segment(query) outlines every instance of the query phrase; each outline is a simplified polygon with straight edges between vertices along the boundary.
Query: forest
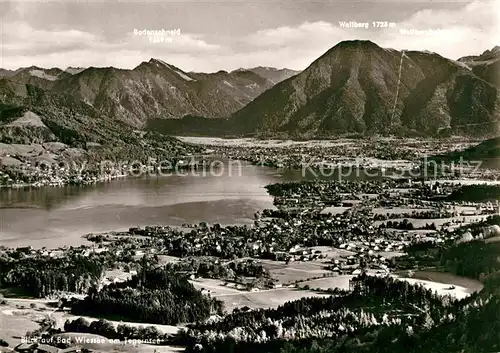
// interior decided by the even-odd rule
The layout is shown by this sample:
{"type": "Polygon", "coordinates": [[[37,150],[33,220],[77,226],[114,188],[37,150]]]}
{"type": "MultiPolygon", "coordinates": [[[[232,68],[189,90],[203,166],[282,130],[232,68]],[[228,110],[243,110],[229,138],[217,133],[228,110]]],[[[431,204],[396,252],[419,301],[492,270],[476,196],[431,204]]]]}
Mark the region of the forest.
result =
{"type": "Polygon", "coordinates": [[[65,323],[64,328],[64,332],[87,333],[99,335],[111,339],[118,339],[122,341],[126,339],[149,340],[157,340],[159,344],[165,342],[167,339],[167,335],[163,333],[154,326],[148,326],[146,327],[142,326],[136,327],[123,324],[117,325],[116,330],[112,323],[106,320],[102,319],[90,322],[81,317],[72,321],[68,320],[65,323]]]}
{"type": "Polygon", "coordinates": [[[112,283],[99,290],[95,287],[90,288],[85,299],[77,302],[72,307],[72,313],[78,315],[86,315],[118,320],[171,325],[202,320],[214,314],[222,314],[224,308],[222,302],[214,298],[204,295],[189,282],[186,277],[171,271],[168,267],[160,268],[144,267],[129,280],[121,283],[112,283]]]}
{"type": "Polygon", "coordinates": [[[69,257],[57,258],[44,257],[36,258],[21,258],[16,260],[11,258],[0,257],[0,287],[16,287],[21,289],[31,296],[42,298],[57,291],[61,291],[79,293],[84,293],[92,286],[97,284],[108,265],[107,261],[104,257],[99,255],[86,257],[79,255],[67,256],[69,257]]]}
{"type": "MultiPolygon", "coordinates": [[[[286,346],[286,342],[294,342],[329,339],[342,340],[343,338],[371,333],[370,341],[377,340],[377,335],[373,333],[383,329],[395,333],[401,327],[413,327],[415,331],[425,330],[433,326],[453,320],[463,304],[447,296],[441,298],[430,290],[388,277],[369,276],[363,273],[352,280],[352,292],[321,298],[315,297],[289,302],[275,309],[263,309],[251,311],[236,310],[219,321],[207,323],[197,323],[190,325],[171,342],[188,346],[187,351],[224,352],[278,351],[286,346]]],[[[469,301],[482,299],[472,296],[469,301]]]]}

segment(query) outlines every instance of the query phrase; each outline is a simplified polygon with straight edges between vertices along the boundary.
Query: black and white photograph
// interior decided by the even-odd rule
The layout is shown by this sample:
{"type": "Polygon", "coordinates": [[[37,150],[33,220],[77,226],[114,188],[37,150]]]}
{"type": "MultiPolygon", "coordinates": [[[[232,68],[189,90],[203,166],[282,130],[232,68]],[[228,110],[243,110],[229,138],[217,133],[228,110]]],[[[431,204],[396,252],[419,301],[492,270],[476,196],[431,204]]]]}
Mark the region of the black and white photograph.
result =
{"type": "Polygon", "coordinates": [[[0,0],[0,353],[500,353],[500,0],[0,0]]]}

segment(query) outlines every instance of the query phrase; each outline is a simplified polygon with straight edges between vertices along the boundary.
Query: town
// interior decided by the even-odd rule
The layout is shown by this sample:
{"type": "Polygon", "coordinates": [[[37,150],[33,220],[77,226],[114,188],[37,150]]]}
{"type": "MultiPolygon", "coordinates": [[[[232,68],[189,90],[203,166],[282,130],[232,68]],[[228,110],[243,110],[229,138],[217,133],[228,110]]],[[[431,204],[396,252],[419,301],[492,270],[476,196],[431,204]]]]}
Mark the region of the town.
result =
{"type": "MultiPolygon", "coordinates": [[[[360,290],[352,281],[360,280],[367,285],[365,275],[406,282],[419,288],[431,288],[437,297],[464,300],[484,287],[479,281],[464,287],[462,280],[448,279],[435,282],[426,279],[442,276],[438,268],[447,265],[429,256],[422,258],[420,248],[453,249],[458,246],[480,243],[495,244],[500,237],[500,208],[496,185],[464,185],[454,182],[389,178],[369,181],[332,181],[318,180],[272,184],[266,188],[274,198],[274,208],[255,212],[253,225],[187,224],[181,226],[153,225],[131,228],[127,231],[84,235],[89,244],[77,247],[53,249],[37,249],[30,247],[11,249],[3,247],[0,252],[2,267],[0,287],[5,295],[0,307],[7,319],[30,316],[42,323],[30,336],[56,339],[68,335],[74,338],[71,344],[54,343],[59,352],[74,351],[64,349],[89,349],[97,344],[75,344],[79,331],[111,339],[156,339],[159,343],[151,347],[207,345],[206,338],[200,331],[198,339],[183,328],[191,322],[217,322],[237,313],[250,313],[261,310],[271,310],[308,298],[319,300],[348,297],[360,290]],[[123,311],[118,294],[131,289],[149,297],[158,287],[151,287],[158,277],[168,282],[181,280],[193,301],[191,305],[200,305],[197,314],[183,313],[181,308],[167,309],[162,299],[156,304],[163,315],[151,315],[146,307],[133,312],[123,311]],[[32,307],[25,307],[28,302],[9,295],[19,291],[32,298],[32,307]],[[144,278],[149,278],[147,287],[137,287],[144,278]],[[91,322],[81,321],[80,316],[94,317],[91,322]]],[[[34,342],[13,346],[18,352],[50,351],[46,344],[34,342]]],[[[420,317],[421,313],[412,310],[409,317],[420,317]]],[[[392,321],[403,317],[391,311],[392,321]]],[[[116,342],[108,341],[106,346],[114,346],[116,342]]],[[[188,299],[177,296],[181,303],[188,299]]]]}

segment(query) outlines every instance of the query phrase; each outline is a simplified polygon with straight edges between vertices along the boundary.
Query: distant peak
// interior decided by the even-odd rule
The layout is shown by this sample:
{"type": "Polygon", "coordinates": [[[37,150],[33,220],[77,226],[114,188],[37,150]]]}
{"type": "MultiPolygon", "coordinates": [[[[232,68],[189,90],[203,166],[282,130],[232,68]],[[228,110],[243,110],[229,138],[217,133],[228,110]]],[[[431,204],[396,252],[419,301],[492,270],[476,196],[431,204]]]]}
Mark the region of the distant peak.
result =
{"type": "Polygon", "coordinates": [[[73,75],[76,74],[77,74],[85,70],[85,68],[83,67],[74,67],[68,66],[64,71],[73,75]]]}
{"type": "Polygon", "coordinates": [[[171,66],[165,62],[164,61],[159,59],[151,58],[149,61],[150,64],[155,64],[157,65],[159,64],[169,67],[171,66]]]}
{"type": "Polygon", "coordinates": [[[344,40],[346,41],[342,41],[337,44],[336,47],[352,47],[356,46],[371,47],[375,47],[379,48],[379,46],[373,42],[369,40],[344,40]]]}
{"type": "Polygon", "coordinates": [[[43,70],[43,69],[34,65],[27,67],[22,67],[17,69],[16,72],[18,72],[24,70],[43,70]]]}
{"type": "Polygon", "coordinates": [[[384,51],[384,48],[382,48],[373,42],[368,40],[346,40],[338,43],[326,52],[318,59],[350,51],[362,51],[366,52],[377,51],[384,51]]]}
{"type": "Polygon", "coordinates": [[[274,70],[278,70],[272,67],[263,66],[259,66],[254,69],[261,69],[269,71],[273,70],[276,71],[274,70]]]}
{"type": "MultiPolygon", "coordinates": [[[[256,66],[258,67],[246,68],[241,68],[231,71],[234,72],[244,72],[263,71],[276,71],[277,69],[270,67],[256,66]]],[[[219,71],[220,72],[223,70],[219,71]]]]}

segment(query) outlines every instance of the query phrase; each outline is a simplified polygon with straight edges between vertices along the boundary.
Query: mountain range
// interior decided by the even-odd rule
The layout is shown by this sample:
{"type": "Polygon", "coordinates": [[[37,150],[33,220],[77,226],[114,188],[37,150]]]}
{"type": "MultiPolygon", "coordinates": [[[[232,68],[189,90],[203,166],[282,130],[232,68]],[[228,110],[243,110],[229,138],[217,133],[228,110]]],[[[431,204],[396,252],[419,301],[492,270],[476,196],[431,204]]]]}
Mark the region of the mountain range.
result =
{"type": "MultiPolygon", "coordinates": [[[[0,70],[0,116],[21,117],[28,111],[38,114],[43,121],[51,121],[61,127],[83,134],[92,141],[105,140],[106,128],[116,132],[119,125],[132,130],[145,129],[154,130],[167,134],[256,135],[264,137],[290,137],[294,138],[329,137],[347,134],[368,135],[429,136],[463,135],[485,137],[499,135],[500,97],[498,77],[499,46],[487,51],[480,55],[463,57],[455,61],[427,51],[400,51],[381,47],[372,42],[356,40],[340,42],[314,61],[303,72],[265,67],[208,73],[186,72],[159,59],[151,59],[130,70],[114,68],[88,68],[46,69],[33,66],[16,70],[0,70]],[[92,132],[97,126],[99,133],[92,132]]],[[[12,136],[12,132],[5,134],[6,126],[0,125],[5,135],[12,136]]]]}
{"type": "Polygon", "coordinates": [[[500,100],[499,88],[489,75],[498,61],[498,47],[478,57],[456,61],[445,58],[435,53],[414,51],[400,51],[382,48],[371,41],[344,41],[330,49],[299,74],[281,82],[265,92],[232,116],[232,128],[241,134],[258,132],[262,135],[277,135],[323,137],[348,133],[391,135],[442,136],[460,134],[482,136],[499,134],[500,100]]]}
{"type": "Polygon", "coordinates": [[[211,118],[224,118],[241,108],[276,83],[298,72],[286,69],[279,70],[271,68],[240,69],[231,72],[221,71],[214,73],[204,73],[186,72],[159,59],[152,59],[148,62],[143,62],[132,70],[117,69],[112,67],[102,68],[70,68],[63,70],[57,68],[45,69],[36,66],[0,73],[5,79],[20,84],[29,84],[51,92],[68,94],[94,108],[103,114],[114,118],[136,128],[142,128],[148,119],[180,118],[187,115],[196,115],[211,118]]]}

